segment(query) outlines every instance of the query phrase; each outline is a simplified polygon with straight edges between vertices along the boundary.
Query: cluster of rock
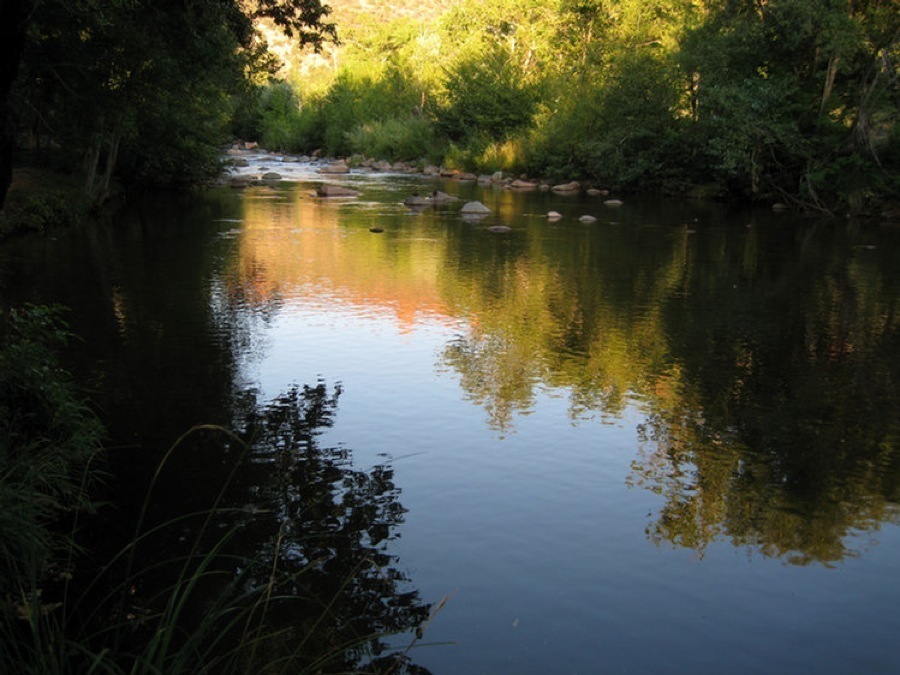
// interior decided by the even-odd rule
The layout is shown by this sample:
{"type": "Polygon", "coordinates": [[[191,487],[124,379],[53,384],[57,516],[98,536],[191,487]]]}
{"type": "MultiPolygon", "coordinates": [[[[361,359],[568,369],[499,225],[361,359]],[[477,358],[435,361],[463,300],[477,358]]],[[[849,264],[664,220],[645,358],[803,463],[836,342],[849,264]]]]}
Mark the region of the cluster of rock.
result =
{"type": "MultiPolygon", "coordinates": [[[[317,150],[310,155],[289,155],[279,156],[279,161],[284,162],[313,163],[322,165],[317,170],[319,174],[330,175],[348,174],[353,170],[360,172],[418,174],[465,182],[472,182],[484,185],[490,185],[504,189],[527,191],[531,190],[550,191],[561,194],[575,194],[583,191],[591,195],[605,196],[609,194],[608,190],[584,184],[576,180],[560,183],[556,183],[543,179],[532,179],[525,175],[514,177],[506,175],[499,171],[492,174],[477,174],[435,165],[423,165],[419,162],[392,162],[359,156],[354,156],[347,158],[323,158],[317,150]]],[[[236,143],[226,151],[234,167],[245,167],[249,165],[245,157],[248,151],[260,150],[256,142],[236,143]]],[[[244,181],[238,178],[239,183],[244,181]]]]}
{"type": "MultiPolygon", "coordinates": [[[[287,156],[278,157],[278,161],[318,164],[317,173],[324,175],[335,175],[348,174],[353,170],[357,172],[372,172],[418,174],[462,182],[475,182],[484,186],[493,186],[500,189],[520,191],[546,191],[558,194],[578,194],[583,191],[592,196],[608,196],[610,191],[583,184],[576,180],[560,183],[539,179],[532,179],[525,175],[510,177],[499,171],[489,175],[477,175],[455,169],[409,162],[391,162],[360,157],[330,159],[321,157],[317,151],[311,155],[287,156]]],[[[415,194],[406,199],[404,204],[412,209],[418,210],[460,201],[457,197],[438,190],[423,195],[415,194]]],[[[324,183],[311,194],[318,198],[331,198],[356,197],[360,192],[348,187],[324,183]]],[[[283,177],[275,172],[268,171],[258,177],[235,176],[230,179],[230,184],[236,187],[277,182],[283,177]]],[[[246,167],[250,164],[245,157],[246,152],[259,149],[256,143],[236,144],[227,151],[233,166],[246,167]]],[[[490,209],[480,202],[469,202],[460,207],[460,213],[465,220],[479,220],[490,214],[490,209]]],[[[558,221],[564,217],[559,212],[551,211],[545,215],[549,221],[558,221]]],[[[622,206],[623,201],[616,199],[606,199],[603,204],[610,207],[622,206]]],[[[594,215],[585,214],[579,217],[580,222],[590,223],[598,220],[594,215]]],[[[509,227],[496,225],[487,229],[493,232],[509,232],[509,227]]]]}

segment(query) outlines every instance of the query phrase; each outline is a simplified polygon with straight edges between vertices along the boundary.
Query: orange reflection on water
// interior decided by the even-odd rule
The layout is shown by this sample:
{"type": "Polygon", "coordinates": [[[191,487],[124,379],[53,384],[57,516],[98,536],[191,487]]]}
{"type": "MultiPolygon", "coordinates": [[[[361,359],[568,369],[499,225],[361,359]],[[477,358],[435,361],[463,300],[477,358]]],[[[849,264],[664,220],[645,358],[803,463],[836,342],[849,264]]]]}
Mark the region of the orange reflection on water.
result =
{"type": "Polygon", "coordinates": [[[243,203],[243,227],[239,237],[238,254],[229,277],[229,286],[251,304],[261,306],[288,299],[314,299],[361,308],[366,315],[394,316],[402,333],[410,330],[426,316],[429,320],[450,318],[450,312],[437,287],[442,256],[442,242],[422,237],[401,237],[373,233],[356,219],[349,218],[341,203],[315,199],[303,193],[285,194],[260,190],[248,193],[243,203]]]}

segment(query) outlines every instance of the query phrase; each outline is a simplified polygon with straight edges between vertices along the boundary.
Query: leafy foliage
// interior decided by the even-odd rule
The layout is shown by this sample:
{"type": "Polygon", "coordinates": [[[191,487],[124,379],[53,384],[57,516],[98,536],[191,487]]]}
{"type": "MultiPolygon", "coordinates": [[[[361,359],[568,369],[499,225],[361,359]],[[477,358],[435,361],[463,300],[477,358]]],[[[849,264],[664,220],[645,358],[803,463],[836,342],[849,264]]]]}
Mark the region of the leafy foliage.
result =
{"type": "Polygon", "coordinates": [[[480,136],[493,141],[499,140],[522,128],[530,122],[535,109],[535,100],[532,93],[522,80],[519,70],[507,55],[498,50],[485,55],[464,60],[448,70],[444,87],[444,101],[436,114],[438,126],[452,141],[467,141],[480,136]]]}
{"type": "Polygon", "coordinates": [[[564,179],[578,178],[631,188],[685,192],[702,185],[705,192],[742,199],[784,201],[815,209],[865,211],[900,195],[892,143],[898,115],[900,20],[896,3],[879,1],[852,5],[834,0],[782,0],[767,3],[669,0],[561,1],[550,3],[470,0],[418,15],[417,25],[406,16],[395,24],[360,7],[335,10],[345,46],[334,54],[335,67],[325,93],[305,100],[303,71],[289,70],[305,107],[311,103],[322,131],[315,142],[332,154],[359,151],[389,129],[401,129],[412,106],[431,122],[449,161],[485,171],[502,165],[564,179]],[[399,73],[406,85],[399,89],[386,86],[388,72],[399,73]],[[370,90],[379,92],[377,106],[367,100],[370,90]],[[401,123],[384,126],[396,113],[401,123]]]}
{"type": "Polygon", "coordinates": [[[60,367],[56,351],[72,337],[61,318],[61,309],[53,307],[28,306],[10,311],[5,318],[0,346],[0,534],[0,621],[4,622],[37,600],[52,564],[62,563],[75,544],[63,526],[78,513],[93,508],[88,489],[98,475],[91,465],[100,448],[103,430],[97,419],[79,398],[69,377],[60,367]]]}
{"type": "Polygon", "coordinates": [[[250,3],[222,0],[177,2],[172,0],[150,3],[115,0],[90,0],[78,3],[38,2],[27,23],[27,38],[21,71],[11,98],[20,126],[30,130],[31,144],[45,162],[48,154],[67,171],[82,173],[85,193],[93,200],[102,201],[110,191],[114,176],[130,184],[175,184],[195,182],[216,174],[222,168],[217,159],[218,149],[227,138],[233,109],[232,96],[245,91],[246,77],[254,75],[256,69],[271,67],[271,61],[262,57],[261,41],[252,22],[258,19],[270,20],[297,40],[317,46],[334,36],[334,26],[325,21],[329,10],[317,0],[260,0],[250,3]]]}
{"type": "Polygon", "coordinates": [[[685,191],[701,184],[719,195],[755,200],[784,201],[819,210],[865,212],[900,196],[895,133],[900,105],[900,8],[889,0],[849,4],[840,0],[719,1],[638,0],[500,0],[429,3],[421,9],[401,1],[388,11],[365,3],[340,4],[333,14],[317,0],[264,0],[243,4],[225,0],[154,3],[93,0],[83,3],[41,2],[32,19],[29,44],[15,97],[15,111],[40,153],[84,174],[85,191],[94,199],[103,199],[115,174],[131,182],[181,183],[215,173],[214,149],[232,132],[280,149],[341,155],[357,152],[405,159],[423,147],[480,171],[501,166],[631,188],[685,191]],[[271,81],[275,65],[252,21],[264,21],[296,38],[287,67],[271,81]],[[340,26],[342,47],[330,44],[340,26]]]}

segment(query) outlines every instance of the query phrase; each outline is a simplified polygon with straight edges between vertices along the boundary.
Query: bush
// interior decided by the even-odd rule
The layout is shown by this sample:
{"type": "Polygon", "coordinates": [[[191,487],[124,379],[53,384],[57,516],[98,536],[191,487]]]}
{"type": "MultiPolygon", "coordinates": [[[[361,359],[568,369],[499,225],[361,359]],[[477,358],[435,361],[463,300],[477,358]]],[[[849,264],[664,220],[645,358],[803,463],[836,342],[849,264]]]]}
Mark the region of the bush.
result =
{"type": "Polygon", "coordinates": [[[0,347],[0,598],[17,606],[3,606],[3,614],[20,611],[39,596],[41,583],[55,557],[72,549],[73,541],[59,526],[64,518],[93,507],[87,488],[98,477],[91,464],[100,447],[103,430],[98,420],[79,398],[67,373],[59,367],[56,352],[70,337],[57,307],[27,306],[23,309],[10,311],[2,328],[0,347]]]}
{"type": "Polygon", "coordinates": [[[439,161],[441,155],[439,142],[431,124],[425,118],[410,115],[402,118],[393,118],[383,121],[376,121],[360,125],[347,134],[347,140],[351,151],[365,156],[394,161],[426,159],[430,161],[439,161]]]}
{"type": "Polygon", "coordinates": [[[474,57],[456,64],[448,73],[445,88],[444,101],[437,113],[438,127],[454,142],[470,143],[478,135],[487,142],[500,140],[527,126],[531,121],[536,109],[536,97],[532,89],[524,84],[520,71],[510,58],[498,50],[483,57],[474,57]]]}
{"type": "Polygon", "coordinates": [[[88,211],[88,202],[83,194],[73,189],[64,190],[41,190],[34,192],[27,190],[10,190],[4,209],[0,215],[0,237],[19,232],[43,232],[54,226],[67,226],[77,223],[85,217],[88,211]]]}

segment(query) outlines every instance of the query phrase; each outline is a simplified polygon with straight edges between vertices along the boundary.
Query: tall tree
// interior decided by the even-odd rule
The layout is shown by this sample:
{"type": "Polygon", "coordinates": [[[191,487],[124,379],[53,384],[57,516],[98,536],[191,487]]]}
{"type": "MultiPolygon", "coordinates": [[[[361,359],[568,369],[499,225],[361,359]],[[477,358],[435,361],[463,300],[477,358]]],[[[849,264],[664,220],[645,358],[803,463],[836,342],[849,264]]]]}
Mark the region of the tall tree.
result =
{"type": "MultiPolygon", "coordinates": [[[[140,143],[140,132],[170,128],[178,153],[169,163],[171,168],[211,145],[216,111],[221,111],[224,95],[235,88],[261,46],[254,29],[254,20],[269,19],[299,42],[316,46],[335,34],[334,26],[325,21],[330,9],[319,0],[191,0],[181,1],[49,0],[36,4],[31,0],[1,0],[0,5],[0,41],[3,57],[0,72],[0,110],[2,126],[0,145],[0,197],[4,197],[10,183],[15,127],[10,113],[15,106],[12,87],[18,73],[19,111],[45,127],[44,132],[73,156],[82,157],[87,191],[101,197],[124,149],[132,152],[132,166],[140,165],[147,148],[140,143]]],[[[169,146],[156,146],[157,156],[169,146]]]]}
{"type": "Polygon", "coordinates": [[[33,0],[0,0],[0,209],[2,209],[12,177],[12,153],[14,141],[10,117],[9,96],[18,71],[25,40],[26,27],[33,8],[33,0]]]}

